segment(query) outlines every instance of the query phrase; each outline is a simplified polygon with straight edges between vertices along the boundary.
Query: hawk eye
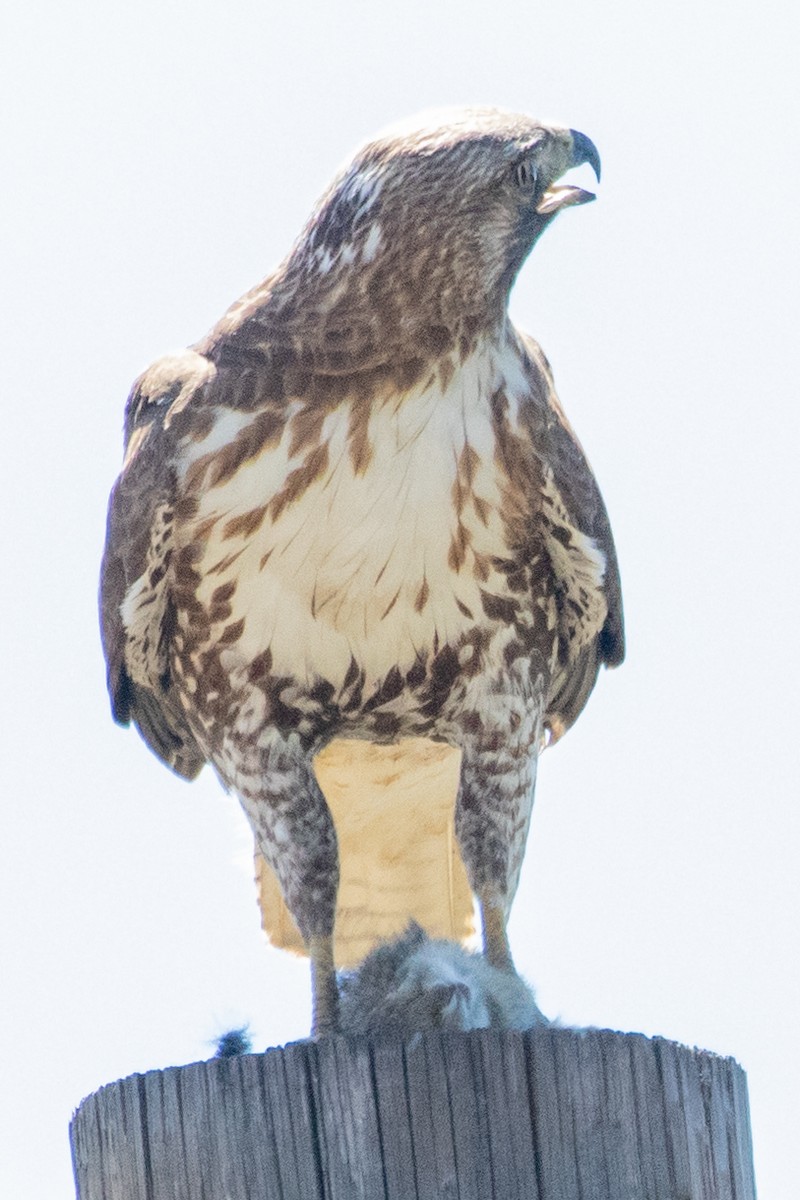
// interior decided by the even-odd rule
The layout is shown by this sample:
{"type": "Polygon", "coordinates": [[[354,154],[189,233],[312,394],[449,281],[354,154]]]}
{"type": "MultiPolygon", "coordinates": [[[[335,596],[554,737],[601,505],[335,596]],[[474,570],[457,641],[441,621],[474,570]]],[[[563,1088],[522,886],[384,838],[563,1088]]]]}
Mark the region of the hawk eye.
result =
{"type": "Polygon", "coordinates": [[[536,184],[537,174],[534,164],[530,157],[526,157],[517,161],[513,166],[513,174],[515,183],[521,190],[528,191],[532,191],[536,184]]]}

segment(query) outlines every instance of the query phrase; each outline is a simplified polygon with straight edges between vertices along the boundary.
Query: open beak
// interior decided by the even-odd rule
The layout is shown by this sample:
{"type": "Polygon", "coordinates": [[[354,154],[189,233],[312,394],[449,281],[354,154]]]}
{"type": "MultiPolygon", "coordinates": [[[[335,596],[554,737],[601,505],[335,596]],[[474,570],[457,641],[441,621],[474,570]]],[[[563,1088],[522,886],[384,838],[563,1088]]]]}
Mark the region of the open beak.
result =
{"type": "MultiPolygon", "coordinates": [[[[536,207],[537,214],[546,215],[554,214],[563,208],[583,204],[595,199],[594,193],[572,185],[556,186],[554,182],[543,193],[536,207]]],[[[585,135],[575,130],[569,130],[572,143],[572,152],[566,170],[588,163],[592,168],[599,183],[601,172],[601,166],[599,154],[593,142],[585,135]]]]}

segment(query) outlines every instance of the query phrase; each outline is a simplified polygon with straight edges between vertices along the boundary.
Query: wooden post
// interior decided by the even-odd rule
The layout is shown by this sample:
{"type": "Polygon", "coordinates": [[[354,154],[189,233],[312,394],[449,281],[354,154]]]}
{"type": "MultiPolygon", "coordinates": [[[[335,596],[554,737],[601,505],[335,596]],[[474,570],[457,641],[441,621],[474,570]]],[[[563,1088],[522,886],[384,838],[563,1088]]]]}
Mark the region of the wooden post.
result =
{"type": "Polygon", "coordinates": [[[526,1033],[485,1031],[376,1040],[338,1038],[137,1075],[105,1087],[82,1102],[70,1126],[78,1200],[469,1200],[755,1200],[745,1072],[733,1061],[657,1038],[595,1030],[543,1029],[526,1033]]]}

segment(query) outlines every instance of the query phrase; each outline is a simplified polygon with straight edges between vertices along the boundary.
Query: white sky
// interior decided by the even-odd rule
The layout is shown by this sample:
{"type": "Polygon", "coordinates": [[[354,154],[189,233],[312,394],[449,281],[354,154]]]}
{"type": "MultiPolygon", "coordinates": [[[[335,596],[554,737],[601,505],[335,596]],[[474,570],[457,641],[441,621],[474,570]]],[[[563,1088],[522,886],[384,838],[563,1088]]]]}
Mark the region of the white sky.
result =
{"type": "Polygon", "coordinates": [[[309,1019],[307,967],[266,948],[258,926],[244,819],[208,771],[194,786],[179,782],[109,716],[94,599],[108,491],[120,465],[122,408],[132,378],[158,354],[199,338],[234,298],[280,259],[334,169],[358,141],[392,120],[437,103],[494,103],[565,122],[594,138],[605,167],[597,204],[562,215],[526,265],[511,304],[517,321],[541,341],[554,366],[561,397],[597,471],[612,517],[622,568],[629,641],[627,665],[602,679],[580,724],[542,763],[529,851],[510,929],[518,965],[536,986],[542,1009],[567,1021],[657,1033],[733,1055],[748,1069],[760,1200],[795,1200],[796,1185],[798,953],[797,456],[798,166],[797,5],[705,1],[534,4],[531,0],[283,3],[28,0],[4,14],[0,30],[3,388],[1,637],[2,825],[0,832],[0,1195],[25,1200],[72,1197],[67,1126],[73,1106],[97,1086],[129,1073],[209,1056],[211,1039],[229,1025],[250,1020],[257,1048],[306,1035],[309,1019]]]}

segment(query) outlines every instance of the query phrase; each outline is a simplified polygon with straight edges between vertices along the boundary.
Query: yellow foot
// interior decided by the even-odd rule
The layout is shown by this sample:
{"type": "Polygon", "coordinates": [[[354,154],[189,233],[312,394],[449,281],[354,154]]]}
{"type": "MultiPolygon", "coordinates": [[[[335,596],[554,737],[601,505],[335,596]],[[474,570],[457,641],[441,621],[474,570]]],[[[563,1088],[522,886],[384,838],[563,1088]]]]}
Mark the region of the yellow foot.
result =
{"type": "Polygon", "coordinates": [[[338,1032],[339,1024],[339,995],[333,956],[333,936],[319,936],[309,939],[308,948],[311,959],[313,1016],[311,1036],[315,1039],[338,1032]]]}
{"type": "Polygon", "coordinates": [[[491,964],[497,968],[514,972],[515,970],[506,931],[506,918],[503,908],[496,899],[483,894],[479,896],[479,904],[481,912],[483,928],[483,947],[485,956],[491,964]]]}

